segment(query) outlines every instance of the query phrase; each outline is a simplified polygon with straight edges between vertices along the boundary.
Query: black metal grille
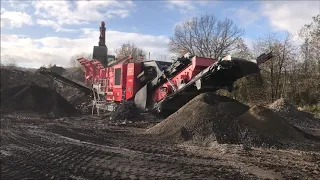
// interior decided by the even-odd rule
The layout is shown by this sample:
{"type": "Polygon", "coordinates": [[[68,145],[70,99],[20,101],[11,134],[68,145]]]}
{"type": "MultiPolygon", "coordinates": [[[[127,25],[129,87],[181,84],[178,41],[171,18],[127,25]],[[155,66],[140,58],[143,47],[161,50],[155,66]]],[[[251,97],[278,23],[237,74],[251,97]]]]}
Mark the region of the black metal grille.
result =
{"type": "Polygon", "coordinates": [[[121,68],[116,68],[115,71],[115,85],[121,85],[121,68]]]}

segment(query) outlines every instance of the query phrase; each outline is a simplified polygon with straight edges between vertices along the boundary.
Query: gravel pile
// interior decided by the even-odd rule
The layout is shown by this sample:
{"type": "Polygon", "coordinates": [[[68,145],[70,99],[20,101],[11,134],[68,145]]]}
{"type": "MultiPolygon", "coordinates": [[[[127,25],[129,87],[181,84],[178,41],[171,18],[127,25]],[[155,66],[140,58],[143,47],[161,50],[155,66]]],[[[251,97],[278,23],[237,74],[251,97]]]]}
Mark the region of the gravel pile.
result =
{"type": "Polygon", "coordinates": [[[141,116],[140,110],[136,107],[134,103],[126,102],[127,103],[120,104],[116,107],[115,111],[111,112],[110,118],[111,116],[111,120],[115,121],[132,120],[138,120],[141,116]]]}
{"type": "Polygon", "coordinates": [[[237,117],[239,121],[244,127],[248,129],[247,143],[248,143],[254,146],[259,146],[261,145],[269,147],[271,146],[278,147],[286,147],[295,146],[301,142],[311,141],[315,140],[319,140],[318,138],[313,136],[294,126],[289,123],[283,118],[271,110],[263,106],[254,106],[245,113],[237,117]]]}
{"type": "Polygon", "coordinates": [[[1,67],[0,70],[1,74],[1,78],[0,85],[1,89],[3,88],[7,88],[15,86],[22,85],[28,83],[30,78],[31,78],[32,74],[31,72],[27,71],[20,70],[16,69],[9,69],[5,67],[1,67]]]}
{"type": "MultiPolygon", "coordinates": [[[[15,69],[10,69],[1,67],[1,88],[4,89],[1,94],[1,99],[3,100],[8,98],[17,93],[21,90],[26,87],[31,83],[45,88],[49,88],[56,91],[80,112],[83,114],[91,113],[92,103],[92,99],[87,95],[83,93],[79,90],[75,88],[71,87],[59,82],[55,81],[51,78],[43,75],[40,73],[40,69],[33,71],[35,72],[26,71],[15,69]]],[[[77,68],[64,69],[64,68],[56,66],[51,66],[50,70],[58,74],[66,77],[72,80],[79,81],[83,81],[84,77],[84,73],[81,69],[77,68]]]]}
{"type": "Polygon", "coordinates": [[[167,119],[147,130],[148,133],[157,135],[158,139],[170,139],[174,141],[182,141],[189,140],[195,137],[198,138],[203,139],[214,134],[214,136],[219,143],[236,143],[241,142],[241,129],[240,125],[235,117],[245,113],[250,107],[224,96],[219,96],[212,93],[203,93],[194,98],[176,112],[168,117],[167,119]]]}
{"type": "Polygon", "coordinates": [[[1,96],[6,98],[1,98],[1,109],[3,113],[17,112],[21,111],[22,112],[34,112],[45,115],[56,117],[75,115],[77,112],[77,110],[61,96],[55,91],[49,88],[40,87],[34,83],[30,83],[29,85],[24,85],[16,87],[4,89],[1,90],[1,96]]]}
{"type": "Polygon", "coordinates": [[[202,139],[204,140],[208,138],[213,139],[219,143],[242,144],[253,146],[274,147],[287,147],[292,142],[306,141],[310,139],[314,140],[314,137],[295,127],[290,124],[284,119],[266,107],[260,106],[255,106],[251,108],[237,101],[223,96],[219,96],[212,93],[205,93],[199,95],[185,105],[165,120],[147,130],[147,133],[154,135],[158,139],[169,139],[173,141],[180,142],[195,139],[202,139]]]}
{"type": "Polygon", "coordinates": [[[289,102],[282,98],[269,105],[268,108],[269,108],[280,116],[288,121],[292,125],[304,128],[315,128],[320,129],[320,119],[316,118],[310,113],[298,110],[295,106],[289,103],[289,102]]]}
{"type": "Polygon", "coordinates": [[[91,114],[92,112],[92,99],[87,95],[83,93],[79,93],[71,97],[68,101],[82,114],[91,114]]]}

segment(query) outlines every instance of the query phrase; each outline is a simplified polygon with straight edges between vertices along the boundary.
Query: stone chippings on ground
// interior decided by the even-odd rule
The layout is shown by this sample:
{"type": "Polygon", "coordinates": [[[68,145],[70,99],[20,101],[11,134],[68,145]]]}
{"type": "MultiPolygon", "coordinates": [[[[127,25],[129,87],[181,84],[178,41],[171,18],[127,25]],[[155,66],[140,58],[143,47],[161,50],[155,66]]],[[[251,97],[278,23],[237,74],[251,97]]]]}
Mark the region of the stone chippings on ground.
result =
{"type": "MultiPolygon", "coordinates": [[[[287,179],[320,179],[320,125],[319,120],[308,113],[300,111],[283,99],[266,106],[256,106],[250,107],[230,98],[209,93],[203,93],[193,99],[175,113],[164,119],[151,114],[140,113],[134,105],[127,103],[118,107],[115,112],[105,114],[99,117],[85,114],[91,113],[90,99],[80,92],[70,88],[56,84],[37,73],[28,73],[24,77],[20,71],[1,71],[1,80],[5,77],[11,81],[1,81],[1,152],[0,156],[1,164],[1,179],[151,179],[287,179]]],[[[68,76],[75,74],[64,73],[68,76]]]]}
{"type": "Polygon", "coordinates": [[[268,108],[269,108],[275,112],[280,116],[285,119],[290,123],[296,126],[311,128],[320,128],[320,119],[318,118],[316,118],[311,114],[307,112],[300,111],[294,106],[284,99],[282,98],[269,105],[268,108]]]}
{"type": "MultiPolygon", "coordinates": [[[[219,143],[243,144],[247,146],[266,147],[273,147],[282,148],[297,147],[305,143],[307,147],[300,148],[313,148],[308,144],[313,142],[317,144],[316,148],[320,148],[318,143],[319,139],[311,134],[302,130],[289,122],[285,119],[266,107],[260,106],[249,107],[239,102],[229,98],[211,93],[203,93],[193,99],[175,113],[170,116],[165,120],[147,130],[149,134],[157,135],[159,139],[170,139],[176,142],[180,142],[192,139],[201,139],[205,140],[208,137],[212,138],[219,143]]],[[[296,110],[296,114],[301,116],[300,121],[304,121],[305,117],[301,117],[305,114],[296,110]]],[[[318,119],[313,118],[309,123],[317,123],[318,119]]],[[[283,106],[285,109],[287,106],[283,106]]]]}

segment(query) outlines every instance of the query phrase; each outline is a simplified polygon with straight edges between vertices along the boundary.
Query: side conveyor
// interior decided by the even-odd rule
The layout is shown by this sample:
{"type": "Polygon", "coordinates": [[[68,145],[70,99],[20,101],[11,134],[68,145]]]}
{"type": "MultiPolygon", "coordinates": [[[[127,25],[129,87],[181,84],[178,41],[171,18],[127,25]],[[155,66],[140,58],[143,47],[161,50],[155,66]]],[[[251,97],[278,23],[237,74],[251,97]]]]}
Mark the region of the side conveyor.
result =
{"type": "MultiPolygon", "coordinates": [[[[157,110],[158,112],[162,109],[169,106],[169,104],[173,102],[185,93],[189,93],[189,96],[188,100],[190,100],[198,94],[204,92],[215,91],[222,88],[233,88],[229,86],[231,86],[236,80],[251,74],[260,72],[259,65],[265,62],[273,57],[272,52],[267,54],[263,54],[257,58],[257,63],[250,61],[242,59],[237,58],[233,58],[230,60],[220,60],[214,63],[202,71],[194,77],[183,87],[174,92],[155,104],[153,108],[147,110],[157,110]]],[[[176,107],[177,109],[179,105],[177,103],[176,107]]],[[[182,98],[186,100],[186,97],[182,98]]]]}
{"type": "Polygon", "coordinates": [[[50,77],[54,79],[55,80],[67,85],[78,89],[87,94],[91,94],[92,92],[92,90],[88,87],[84,85],[82,85],[71,80],[67,78],[57,74],[53,72],[48,70],[49,69],[42,68],[41,70],[40,68],[40,73],[48,77],[50,77]]]}

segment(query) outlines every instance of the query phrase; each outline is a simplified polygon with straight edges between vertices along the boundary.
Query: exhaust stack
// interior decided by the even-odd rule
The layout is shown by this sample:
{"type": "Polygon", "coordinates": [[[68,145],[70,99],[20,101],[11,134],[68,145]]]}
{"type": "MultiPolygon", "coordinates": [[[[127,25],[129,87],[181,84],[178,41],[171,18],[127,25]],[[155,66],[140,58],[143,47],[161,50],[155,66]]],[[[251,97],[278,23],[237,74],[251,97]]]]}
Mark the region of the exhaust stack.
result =
{"type": "Polygon", "coordinates": [[[105,34],[106,30],[104,21],[101,22],[100,30],[99,43],[99,47],[106,47],[105,40],[105,34]]]}
{"type": "Polygon", "coordinates": [[[106,30],[104,21],[102,21],[101,23],[100,30],[99,43],[98,45],[100,46],[94,46],[93,53],[93,59],[95,59],[101,62],[101,64],[105,67],[107,67],[108,63],[108,49],[105,43],[105,34],[106,30]]]}

